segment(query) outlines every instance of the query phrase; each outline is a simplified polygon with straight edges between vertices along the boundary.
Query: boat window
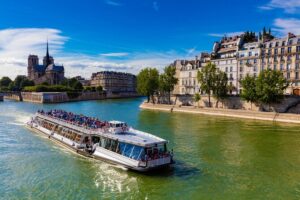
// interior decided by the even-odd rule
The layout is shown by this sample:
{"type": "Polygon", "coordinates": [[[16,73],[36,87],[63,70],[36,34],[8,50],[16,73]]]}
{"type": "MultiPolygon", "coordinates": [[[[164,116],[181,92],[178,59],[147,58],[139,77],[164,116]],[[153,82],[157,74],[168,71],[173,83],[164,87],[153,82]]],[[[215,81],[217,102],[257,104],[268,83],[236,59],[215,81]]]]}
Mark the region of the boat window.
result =
{"type": "Polygon", "coordinates": [[[92,136],[92,140],[93,144],[99,143],[100,139],[100,137],[94,136],[92,136]]]}
{"type": "Polygon", "coordinates": [[[143,147],[138,146],[130,144],[122,143],[119,144],[120,154],[121,154],[127,157],[137,160],[142,160],[140,159],[144,158],[145,152],[143,147]]]}

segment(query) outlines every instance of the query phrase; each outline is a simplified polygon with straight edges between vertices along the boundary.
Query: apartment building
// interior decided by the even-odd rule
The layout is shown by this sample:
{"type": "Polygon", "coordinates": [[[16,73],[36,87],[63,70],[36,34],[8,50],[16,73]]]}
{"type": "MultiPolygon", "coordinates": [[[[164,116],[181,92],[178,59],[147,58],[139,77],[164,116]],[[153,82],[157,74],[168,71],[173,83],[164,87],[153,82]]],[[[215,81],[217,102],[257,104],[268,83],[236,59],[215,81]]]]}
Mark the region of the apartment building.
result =
{"type": "Polygon", "coordinates": [[[237,55],[237,65],[238,73],[237,90],[238,94],[240,94],[242,88],[240,84],[240,80],[242,79],[248,74],[251,76],[257,77],[261,70],[261,59],[262,43],[260,42],[250,42],[252,43],[247,43],[243,44],[241,48],[238,52],[237,55]]]}
{"type": "Polygon", "coordinates": [[[213,46],[213,51],[211,57],[211,62],[216,65],[216,67],[227,74],[228,80],[228,85],[230,86],[231,90],[230,89],[230,94],[238,94],[238,71],[237,54],[242,44],[242,35],[238,35],[240,36],[228,37],[223,37],[221,41],[219,42],[215,42],[213,46]]]}
{"type": "Polygon", "coordinates": [[[199,69],[207,63],[208,63],[210,59],[210,55],[207,53],[201,53],[200,55],[195,57],[195,60],[178,60],[174,61],[173,65],[176,67],[176,76],[178,79],[178,83],[175,87],[173,92],[174,94],[187,95],[193,95],[200,92],[200,85],[197,79],[197,76],[199,69]]]}

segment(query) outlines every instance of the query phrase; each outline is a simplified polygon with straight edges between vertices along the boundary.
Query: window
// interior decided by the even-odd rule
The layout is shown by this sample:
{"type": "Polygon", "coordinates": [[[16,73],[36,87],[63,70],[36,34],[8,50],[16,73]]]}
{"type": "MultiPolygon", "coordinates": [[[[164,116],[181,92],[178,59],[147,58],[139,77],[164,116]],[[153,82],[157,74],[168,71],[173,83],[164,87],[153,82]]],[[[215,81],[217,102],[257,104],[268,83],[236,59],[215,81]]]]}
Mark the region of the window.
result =
{"type": "Polygon", "coordinates": [[[193,76],[192,75],[191,71],[190,73],[189,71],[189,77],[193,76]]]}
{"type": "Polygon", "coordinates": [[[275,45],[275,47],[278,47],[279,46],[279,42],[276,42],[275,45]]]}
{"type": "Polygon", "coordinates": [[[298,81],[299,77],[299,72],[296,72],[295,75],[295,79],[297,79],[298,81]]]}
{"type": "Polygon", "coordinates": [[[290,64],[287,64],[287,68],[285,69],[290,70],[291,66],[290,64]]]}
{"type": "Polygon", "coordinates": [[[273,70],[276,70],[277,66],[275,64],[273,67],[273,70]]]}
{"type": "Polygon", "coordinates": [[[272,50],[270,48],[268,51],[268,55],[270,56],[272,52],[272,50]]]}
{"type": "Polygon", "coordinates": [[[296,48],[296,52],[300,52],[300,46],[297,46],[296,48]]]}
{"type": "Polygon", "coordinates": [[[243,74],[240,74],[240,80],[244,79],[243,78],[243,74]]]}
{"type": "Polygon", "coordinates": [[[288,47],[288,53],[291,53],[292,47],[288,47]]]}
{"type": "Polygon", "coordinates": [[[281,48],[281,54],[284,54],[285,52],[285,48],[281,48]]]}
{"type": "Polygon", "coordinates": [[[275,55],[279,54],[278,53],[278,49],[275,49],[274,52],[275,55]]]}
{"type": "Polygon", "coordinates": [[[240,67],[240,72],[243,72],[243,67],[240,67]]]}
{"type": "Polygon", "coordinates": [[[284,67],[283,68],[283,64],[280,64],[280,71],[282,71],[284,67]]]}
{"type": "Polygon", "coordinates": [[[253,56],[252,55],[252,52],[249,52],[249,57],[253,56]]]}
{"type": "Polygon", "coordinates": [[[269,48],[273,48],[271,47],[273,46],[271,42],[269,45],[269,48]]]}
{"type": "Polygon", "coordinates": [[[257,66],[254,66],[253,69],[254,72],[258,71],[257,70],[257,66]]]}
{"type": "Polygon", "coordinates": [[[230,74],[230,78],[232,81],[233,77],[233,74],[230,74]]]}
{"type": "Polygon", "coordinates": [[[288,71],[287,75],[287,79],[290,79],[290,73],[288,71]]]}
{"type": "Polygon", "coordinates": [[[293,43],[293,40],[289,40],[288,43],[290,45],[294,44],[293,43]]]}
{"type": "Polygon", "coordinates": [[[297,43],[298,44],[300,44],[300,38],[298,38],[297,43]]]}
{"type": "Polygon", "coordinates": [[[257,62],[257,59],[254,59],[254,64],[258,63],[257,62]]]}
{"type": "Polygon", "coordinates": [[[288,56],[287,59],[289,61],[291,61],[291,56],[288,56]]]}
{"type": "Polygon", "coordinates": [[[282,46],[285,46],[286,44],[284,40],[282,43],[282,46]]]}
{"type": "Polygon", "coordinates": [[[240,60],[240,65],[244,64],[243,63],[243,60],[240,60]]]}
{"type": "Polygon", "coordinates": [[[230,72],[234,71],[233,70],[233,67],[230,67],[230,72]]]}
{"type": "Polygon", "coordinates": [[[228,67],[226,67],[225,70],[225,72],[228,72],[228,67]]]}
{"type": "Polygon", "coordinates": [[[299,63],[296,63],[295,68],[297,71],[299,68],[299,63]]]}

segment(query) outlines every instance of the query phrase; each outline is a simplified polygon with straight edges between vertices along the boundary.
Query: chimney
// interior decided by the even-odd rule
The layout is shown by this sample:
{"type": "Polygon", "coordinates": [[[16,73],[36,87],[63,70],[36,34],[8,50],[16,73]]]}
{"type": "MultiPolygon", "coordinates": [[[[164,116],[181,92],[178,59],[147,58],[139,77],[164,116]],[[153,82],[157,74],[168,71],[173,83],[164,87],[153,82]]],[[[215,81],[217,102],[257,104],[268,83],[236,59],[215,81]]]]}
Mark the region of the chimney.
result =
{"type": "Polygon", "coordinates": [[[288,39],[296,37],[293,33],[289,32],[288,35],[288,39]]]}

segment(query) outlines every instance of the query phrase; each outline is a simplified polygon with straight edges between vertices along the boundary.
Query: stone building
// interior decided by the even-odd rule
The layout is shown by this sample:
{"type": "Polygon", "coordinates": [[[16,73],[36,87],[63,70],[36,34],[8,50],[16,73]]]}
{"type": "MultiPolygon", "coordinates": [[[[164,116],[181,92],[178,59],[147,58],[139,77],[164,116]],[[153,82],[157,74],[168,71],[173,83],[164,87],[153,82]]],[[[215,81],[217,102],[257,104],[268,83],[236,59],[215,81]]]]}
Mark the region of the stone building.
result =
{"type": "Polygon", "coordinates": [[[199,83],[197,79],[197,74],[200,68],[206,64],[210,59],[210,55],[207,53],[201,53],[200,55],[195,57],[195,60],[177,60],[171,65],[174,65],[176,69],[176,75],[174,75],[178,78],[178,82],[175,87],[173,93],[175,94],[186,95],[184,94],[193,95],[200,92],[201,92],[199,83]]]}
{"type": "Polygon", "coordinates": [[[86,78],[79,76],[75,76],[77,77],[73,77],[83,85],[81,86],[90,86],[90,80],[84,79],[86,78]]]}
{"type": "Polygon", "coordinates": [[[227,74],[228,80],[228,84],[232,90],[230,90],[230,94],[238,94],[238,70],[237,57],[237,53],[239,50],[242,44],[242,36],[244,35],[237,35],[239,36],[227,37],[223,37],[221,41],[219,42],[215,42],[213,46],[213,50],[211,58],[211,62],[216,65],[216,67],[227,74]]]}
{"type": "Polygon", "coordinates": [[[46,82],[51,85],[60,84],[64,79],[64,68],[63,66],[59,66],[54,64],[54,59],[49,54],[48,41],[47,44],[47,48],[46,55],[43,59],[43,65],[39,65],[39,59],[37,55],[29,55],[28,60],[28,65],[27,69],[28,73],[28,77],[31,81],[32,79],[36,85],[39,84],[46,82]]]}
{"type": "Polygon", "coordinates": [[[237,65],[238,73],[237,90],[238,94],[240,94],[242,89],[240,84],[240,80],[241,80],[248,74],[251,76],[257,77],[261,70],[261,51],[262,43],[260,42],[250,42],[252,43],[247,43],[243,44],[237,55],[237,65]]]}
{"type": "Polygon", "coordinates": [[[294,93],[299,95],[300,85],[300,35],[297,36],[289,32],[286,37],[282,38],[276,38],[270,41],[264,42],[263,47],[261,59],[262,64],[261,65],[262,70],[266,69],[270,69],[277,70],[281,71],[284,75],[290,82],[290,86],[286,92],[290,94],[294,93]]]}
{"type": "Polygon", "coordinates": [[[136,84],[137,84],[135,75],[128,73],[117,72],[107,71],[103,71],[101,72],[93,73],[91,78],[90,85],[95,87],[100,86],[108,93],[136,93],[136,84]]]}

